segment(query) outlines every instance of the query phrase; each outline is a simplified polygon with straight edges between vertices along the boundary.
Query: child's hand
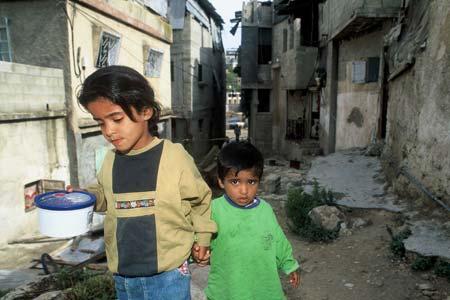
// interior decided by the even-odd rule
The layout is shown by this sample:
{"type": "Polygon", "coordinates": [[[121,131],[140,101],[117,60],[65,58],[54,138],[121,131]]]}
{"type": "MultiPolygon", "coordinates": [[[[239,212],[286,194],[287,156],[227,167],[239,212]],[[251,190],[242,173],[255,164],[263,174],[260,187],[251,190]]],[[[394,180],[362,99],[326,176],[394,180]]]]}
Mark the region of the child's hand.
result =
{"type": "Polygon", "coordinates": [[[295,271],[289,274],[289,281],[291,285],[293,288],[297,288],[299,286],[300,282],[300,276],[298,272],[296,271],[295,271]]]}
{"type": "Polygon", "coordinates": [[[191,251],[194,261],[200,266],[205,266],[208,264],[210,256],[210,252],[209,247],[205,246],[201,246],[196,243],[194,243],[191,251]]]}
{"type": "Polygon", "coordinates": [[[67,185],[66,188],[66,192],[70,193],[76,191],[85,191],[84,189],[76,188],[75,188],[71,185],[67,185]]]}

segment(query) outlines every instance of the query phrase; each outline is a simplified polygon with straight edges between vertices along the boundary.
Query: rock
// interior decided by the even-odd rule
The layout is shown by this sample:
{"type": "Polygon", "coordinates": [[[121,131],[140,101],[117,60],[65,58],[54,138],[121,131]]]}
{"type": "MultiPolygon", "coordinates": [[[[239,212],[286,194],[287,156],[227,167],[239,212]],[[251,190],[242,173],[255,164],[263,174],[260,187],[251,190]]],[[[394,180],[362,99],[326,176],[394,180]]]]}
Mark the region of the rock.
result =
{"type": "Polygon", "coordinates": [[[384,145],[383,143],[371,143],[367,148],[364,154],[366,156],[380,156],[382,152],[384,145]]]}
{"type": "Polygon", "coordinates": [[[350,289],[352,289],[354,286],[354,284],[350,283],[345,283],[344,286],[350,289]]]}
{"type": "Polygon", "coordinates": [[[279,192],[280,191],[281,177],[280,175],[275,174],[271,174],[265,177],[263,182],[264,190],[266,193],[270,193],[275,194],[279,192]]]}
{"type": "Polygon", "coordinates": [[[361,218],[356,218],[352,220],[352,228],[361,228],[366,227],[372,224],[372,221],[370,220],[365,220],[361,218]]]}
{"type": "Polygon", "coordinates": [[[416,284],[417,289],[424,291],[425,290],[434,290],[434,288],[431,283],[422,283],[420,284],[416,284]]]}
{"type": "Polygon", "coordinates": [[[311,218],[312,222],[324,229],[332,231],[338,229],[339,224],[343,222],[344,216],[342,212],[335,206],[330,206],[324,205],[322,206],[316,207],[309,212],[308,215],[311,218]]]}
{"type": "Polygon", "coordinates": [[[33,299],[36,300],[60,300],[64,299],[64,295],[62,291],[49,291],[51,292],[47,292],[33,299]]]}
{"type": "Polygon", "coordinates": [[[341,222],[343,223],[340,223],[339,236],[348,236],[352,235],[352,231],[349,229],[348,228],[346,223],[345,222],[341,222]]]}

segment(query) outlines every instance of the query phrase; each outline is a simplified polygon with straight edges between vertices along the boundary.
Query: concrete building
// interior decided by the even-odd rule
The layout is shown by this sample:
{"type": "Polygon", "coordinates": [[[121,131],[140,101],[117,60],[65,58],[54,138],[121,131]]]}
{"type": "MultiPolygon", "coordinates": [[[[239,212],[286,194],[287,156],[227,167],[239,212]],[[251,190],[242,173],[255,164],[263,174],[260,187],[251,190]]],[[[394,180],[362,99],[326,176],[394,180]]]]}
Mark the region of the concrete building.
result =
{"type": "Polygon", "coordinates": [[[245,103],[243,108],[248,116],[249,129],[248,133],[251,141],[262,151],[264,155],[270,155],[272,152],[272,112],[273,108],[272,99],[272,79],[271,74],[272,52],[272,21],[273,7],[272,2],[261,2],[252,0],[243,4],[241,23],[241,44],[239,62],[240,60],[241,78],[241,102],[245,103]]]}
{"type": "Polygon", "coordinates": [[[175,117],[173,121],[173,139],[178,142],[182,142],[196,159],[207,153],[213,144],[220,143],[225,134],[225,60],[221,34],[223,21],[214,8],[207,0],[184,0],[182,1],[171,1],[169,8],[170,20],[173,30],[173,42],[171,50],[172,88],[172,107],[175,117]]]}
{"type": "MultiPolygon", "coordinates": [[[[154,1],[146,6],[140,1],[113,0],[109,1],[84,0],[80,1],[59,1],[41,0],[37,1],[0,1],[0,54],[1,60],[13,62],[13,66],[6,66],[8,75],[3,75],[9,93],[2,94],[2,103],[14,102],[13,108],[18,108],[17,113],[26,113],[14,119],[2,119],[1,132],[7,136],[13,134],[5,129],[12,126],[18,137],[10,140],[17,143],[6,148],[9,150],[21,148],[29,154],[20,151],[2,165],[2,170],[15,169],[19,166],[25,166],[22,162],[35,158],[37,162],[26,165],[26,170],[17,170],[18,175],[14,184],[6,187],[14,189],[14,195],[19,195],[18,188],[23,192],[23,184],[33,180],[44,179],[60,179],[77,186],[83,187],[95,181],[96,169],[107,145],[96,122],[77,104],[76,95],[83,80],[96,69],[107,65],[118,64],[130,66],[141,72],[147,77],[164,109],[162,120],[159,125],[162,136],[170,137],[171,127],[170,45],[172,41],[172,30],[165,16],[167,9],[167,1],[154,1]],[[35,149],[31,146],[24,148],[23,140],[28,131],[18,132],[19,127],[29,125],[29,119],[35,119],[34,115],[41,116],[32,124],[40,124],[40,129],[36,129],[33,138],[41,139],[40,143],[47,143],[49,148],[42,152],[40,156],[52,155],[50,167],[45,165],[47,159],[34,157],[35,149]],[[36,77],[36,85],[30,90],[24,89],[29,86],[36,77]],[[39,161],[43,162],[38,169],[34,170],[35,166],[39,161]],[[46,71],[46,68],[58,69],[60,71],[46,71]],[[37,66],[35,67],[21,66],[21,64],[37,66]],[[23,83],[24,91],[18,88],[23,83]],[[27,75],[15,75],[16,68],[18,73],[27,75]],[[43,131],[48,129],[52,129],[47,134],[43,131]],[[13,80],[16,85],[9,85],[13,80]],[[65,123],[65,131],[61,126],[65,123]]],[[[15,196],[12,202],[11,194],[1,194],[0,203],[7,204],[1,210],[16,209],[24,203],[15,196]]],[[[2,105],[2,113],[10,114],[6,107],[2,105]]],[[[16,227],[15,234],[19,234],[21,225],[16,227]]],[[[7,237],[2,235],[0,242],[4,242],[7,237]]]]}
{"type": "Polygon", "coordinates": [[[238,66],[238,49],[227,49],[225,52],[226,65],[229,66],[233,69],[238,66]]]}
{"type": "Polygon", "coordinates": [[[414,199],[418,194],[423,195],[418,188],[423,187],[438,200],[450,207],[450,75],[449,71],[450,67],[450,3],[445,0],[429,1],[411,1],[403,10],[398,21],[386,37],[387,45],[385,53],[383,88],[382,100],[386,108],[386,121],[385,146],[383,156],[388,177],[393,183],[395,190],[414,199]]]}
{"type": "Polygon", "coordinates": [[[419,190],[426,190],[430,198],[449,207],[450,199],[450,132],[449,68],[450,8],[448,1],[353,1],[329,0],[319,5],[321,46],[326,47],[322,53],[326,58],[326,86],[323,90],[323,97],[320,114],[321,118],[321,145],[326,153],[354,147],[364,147],[376,142],[385,144],[383,155],[385,171],[397,192],[415,199],[424,194],[419,190]]]}
{"type": "Polygon", "coordinates": [[[272,129],[273,141],[272,148],[275,153],[280,153],[290,160],[300,160],[305,151],[311,151],[319,146],[318,138],[319,128],[320,90],[315,79],[315,69],[319,62],[317,25],[318,21],[318,4],[314,2],[303,2],[300,6],[300,1],[274,1],[273,37],[272,42],[273,47],[272,60],[272,76],[273,124],[272,129]]]}
{"type": "Polygon", "coordinates": [[[379,66],[382,62],[384,36],[392,26],[394,21],[399,15],[403,1],[398,0],[392,1],[339,1],[329,0],[319,6],[320,12],[320,21],[319,30],[321,38],[321,46],[326,47],[322,52],[326,59],[327,84],[324,93],[325,97],[321,107],[321,144],[326,153],[354,147],[364,147],[368,145],[378,136],[382,135],[381,131],[386,122],[383,118],[382,85],[382,70],[379,66]]]}

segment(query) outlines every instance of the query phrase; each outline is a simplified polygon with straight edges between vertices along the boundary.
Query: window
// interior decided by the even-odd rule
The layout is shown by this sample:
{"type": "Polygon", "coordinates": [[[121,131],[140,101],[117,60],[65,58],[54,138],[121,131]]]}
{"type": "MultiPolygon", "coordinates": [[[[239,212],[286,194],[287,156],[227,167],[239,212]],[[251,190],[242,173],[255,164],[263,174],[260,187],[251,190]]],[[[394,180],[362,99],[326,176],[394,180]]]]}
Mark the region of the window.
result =
{"type": "Polygon", "coordinates": [[[198,64],[198,75],[197,73],[198,78],[198,82],[199,82],[203,81],[203,77],[202,64],[198,64]]]}
{"type": "Polygon", "coordinates": [[[353,61],[352,64],[352,83],[365,83],[366,67],[366,62],[364,61],[353,61]]]}
{"type": "Polygon", "coordinates": [[[367,60],[367,67],[366,82],[378,82],[379,72],[380,58],[378,57],[369,57],[367,60]]]}
{"type": "Polygon", "coordinates": [[[203,131],[203,121],[204,121],[203,119],[199,119],[198,122],[198,131],[201,132],[203,131]]]}
{"type": "Polygon", "coordinates": [[[100,43],[98,55],[96,63],[96,67],[100,68],[116,64],[118,59],[118,54],[120,46],[120,38],[111,34],[106,32],[102,32],[100,39],[100,43]]]}
{"type": "Polygon", "coordinates": [[[268,89],[258,89],[258,102],[257,111],[260,112],[270,112],[270,90],[268,89]]]}
{"type": "Polygon", "coordinates": [[[379,75],[379,67],[380,61],[379,57],[370,57],[366,60],[358,61],[352,61],[352,83],[362,83],[377,82],[379,75]]]}
{"type": "Polygon", "coordinates": [[[5,17],[0,17],[0,61],[12,61],[11,49],[10,44],[10,40],[8,24],[8,19],[5,17]]]}
{"type": "Polygon", "coordinates": [[[287,29],[283,29],[283,52],[286,52],[287,50],[287,36],[288,34],[287,29]]]}
{"type": "Polygon", "coordinates": [[[272,60],[271,55],[272,57],[272,30],[267,28],[259,28],[258,33],[258,64],[267,64],[272,60]]]}
{"type": "Polygon", "coordinates": [[[171,61],[170,64],[170,72],[171,72],[170,74],[172,83],[174,80],[174,61],[171,61]]]}
{"type": "Polygon", "coordinates": [[[144,74],[148,77],[160,77],[161,68],[163,56],[163,52],[158,50],[152,49],[148,50],[148,54],[145,66],[144,74]]]}

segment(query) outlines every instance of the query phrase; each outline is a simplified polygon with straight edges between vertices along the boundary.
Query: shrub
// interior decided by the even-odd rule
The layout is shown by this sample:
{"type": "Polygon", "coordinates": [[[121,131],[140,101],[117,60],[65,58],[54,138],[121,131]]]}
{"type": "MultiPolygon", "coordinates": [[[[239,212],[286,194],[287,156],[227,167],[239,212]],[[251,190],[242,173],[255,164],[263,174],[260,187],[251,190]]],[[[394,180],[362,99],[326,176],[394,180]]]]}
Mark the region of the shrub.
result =
{"type": "Polygon", "coordinates": [[[391,245],[390,243],[390,248],[393,254],[398,257],[404,257],[405,255],[405,249],[403,241],[411,235],[411,231],[409,229],[405,229],[397,234],[392,236],[391,245]]]}
{"type": "Polygon", "coordinates": [[[416,271],[424,271],[432,269],[436,262],[436,257],[430,256],[423,256],[419,255],[414,261],[411,266],[412,269],[416,271]]]}
{"type": "Polygon", "coordinates": [[[440,261],[436,264],[434,271],[435,274],[441,277],[445,277],[446,279],[450,281],[450,262],[440,261]]]}
{"type": "Polygon", "coordinates": [[[313,208],[318,206],[334,204],[334,194],[330,191],[319,187],[317,181],[314,181],[312,194],[307,193],[301,188],[295,188],[288,191],[286,210],[287,216],[291,222],[289,224],[291,230],[300,236],[310,241],[329,241],[334,239],[338,236],[338,232],[326,230],[313,223],[309,217],[308,214],[313,208]]]}
{"type": "Polygon", "coordinates": [[[101,272],[84,269],[79,269],[75,270],[67,268],[63,268],[58,272],[54,274],[53,278],[55,282],[55,285],[58,289],[65,290],[65,298],[72,300],[80,300],[101,299],[99,300],[115,299],[115,291],[113,278],[110,273],[101,272]]]}

